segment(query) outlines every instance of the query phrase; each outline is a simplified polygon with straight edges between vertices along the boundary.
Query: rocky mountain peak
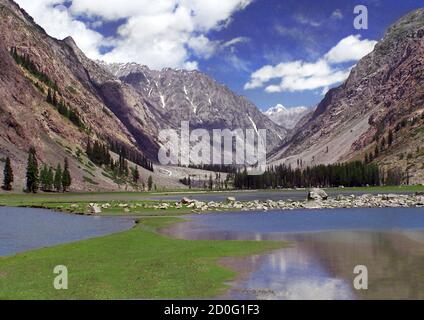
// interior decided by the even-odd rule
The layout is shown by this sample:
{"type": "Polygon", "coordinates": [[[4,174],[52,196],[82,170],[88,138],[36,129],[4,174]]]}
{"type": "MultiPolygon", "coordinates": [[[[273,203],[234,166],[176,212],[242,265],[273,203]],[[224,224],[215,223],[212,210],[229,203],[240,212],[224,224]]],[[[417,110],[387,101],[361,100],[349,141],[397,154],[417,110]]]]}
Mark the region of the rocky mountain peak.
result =
{"type": "Polygon", "coordinates": [[[298,123],[304,116],[312,111],[312,109],[307,107],[302,106],[298,107],[288,108],[278,103],[276,106],[269,109],[264,113],[267,116],[275,123],[289,130],[294,129],[298,123]]]}

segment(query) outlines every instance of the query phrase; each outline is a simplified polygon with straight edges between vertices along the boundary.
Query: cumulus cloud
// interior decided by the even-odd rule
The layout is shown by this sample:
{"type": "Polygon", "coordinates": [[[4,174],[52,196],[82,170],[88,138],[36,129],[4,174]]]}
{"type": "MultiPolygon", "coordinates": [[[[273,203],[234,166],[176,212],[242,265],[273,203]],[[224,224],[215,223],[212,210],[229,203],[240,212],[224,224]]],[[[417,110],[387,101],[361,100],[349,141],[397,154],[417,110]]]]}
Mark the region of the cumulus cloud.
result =
{"type": "Polygon", "coordinates": [[[284,92],[290,92],[321,89],[325,92],[332,86],[345,80],[349,75],[351,68],[341,67],[340,64],[345,62],[356,61],[372,51],[376,43],[375,41],[366,40],[361,40],[359,36],[350,36],[343,39],[326,54],[315,62],[296,61],[281,63],[275,66],[269,65],[263,67],[251,74],[251,80],[243,86],[246,90],[265,87],[265,91],[269,93],[284,92]],[[266,85],[273,80],[280,80],[279,84],[266,85]]]}
{"type": "Polygon", "coordinates": [[[222,43],[207,38],[207,33],[212,30],[218,30],[228,25],[233,14],[249,5],[252,0],[228,0],[224,1],[206,0],[109,0],[105,6],[104,0],[16,0],[20,5],[33,16],[36,22],[46,29],[49,34],[58,38],[72,36],[80,48],[91,58],[104,60],[108,62],[127,62],[132,61],[141,63],[155,69],[166,67],[185,68],[197,68],[196,58],[209,58],[216,52],[222,43]],[[116,37],[106,38],[92,29],[106,22],[118,20],[126,21],[118,28],[116,37]],[[106,46],[112,49],[108,52],[101,55],[101,48],[106,46]],[[77,19],[84,16],[89,22],[83,23],[77,19]]]}
{"type": "Polygon", "coordinates": [[[80,48],[89,56],[93,58],[100,58],[99,49],[104,41],[103,36],[97,32],[89,29],[84,23],[74,19],[67,7],[64,6],[66,0],[39,0],[35,1],[31,0],[16,0],[16,2],[30,14],[35,20],[35,21],[45,29],[47,33],[57,38],[62,39],[68,36],[72,36],[77,42],[80,48]]]}
{"type": "Polygon", "coordinates": [[[373,50],[377,42],[370,40],[366,39],[362,40],[360,35],[352,35],[343,39],[324,56],[329,62],[334,64],[355,61],[357,61],[369,53],[373,50]]]}

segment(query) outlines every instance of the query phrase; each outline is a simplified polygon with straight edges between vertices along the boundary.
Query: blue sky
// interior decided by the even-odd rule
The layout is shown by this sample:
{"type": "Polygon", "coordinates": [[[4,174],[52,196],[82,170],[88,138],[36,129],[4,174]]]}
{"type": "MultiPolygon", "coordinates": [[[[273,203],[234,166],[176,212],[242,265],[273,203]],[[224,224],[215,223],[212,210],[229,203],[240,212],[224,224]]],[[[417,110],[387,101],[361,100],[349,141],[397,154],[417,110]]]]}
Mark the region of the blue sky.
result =
{"type": "Polygon", "coordinates": [[[245,96],[263,110],[281,103],[288,107],[317,105],[327,90],[343,81],[359,58],[371,51],[377,40],[381,39],[389,25],[408,12],[419,7],[421,2],[413,0],[370,0],[364,1],[268,0],[111,0],[107,2],[99,0],[16,0],[50,35],[61,38],[71,35],[89,57],[114,62],[139,62],[155,69],[166,67],[197,69],[208,74],[220,82],[225,84],[237,93],[245,96]],[[368,8],[369,30],[356,30],[353,25],[354,15],[353,10],[360,3],[368,8]]]}

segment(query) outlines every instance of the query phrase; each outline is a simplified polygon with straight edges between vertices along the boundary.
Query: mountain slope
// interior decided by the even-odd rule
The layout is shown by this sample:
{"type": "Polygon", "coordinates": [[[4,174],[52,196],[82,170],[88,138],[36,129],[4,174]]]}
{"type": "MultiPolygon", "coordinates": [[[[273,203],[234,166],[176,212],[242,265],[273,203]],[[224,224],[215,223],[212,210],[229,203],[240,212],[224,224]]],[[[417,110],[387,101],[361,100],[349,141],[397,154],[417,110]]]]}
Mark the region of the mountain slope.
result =
{"type": "Polygon", "coordinates": [[[267,129],[267,146],[270,151],[280,146],[287,135],[287,131],[271,121],[259,111],[257,107],[243,97],[237,95],[225,86],[218,83],[208,76],[198,71],[176,70],[167,68],[160,71],[151,70],[147,67],[133,63],[123,64],[111,64],[101,63],[104,68],[123,82],[132,86],[142,98],[142,103],[146,104],[157,119],[158,126],[162,129],[175,128],[180,128],[182,121],[190,121],[190,128],[194,129],[201,128],[209,130],[216,129],[267,129]]]}
{"type": "MultiPolygon", "coordinates": [[[[54,167],[66,157],[70,162],[74,190],[115,190],[121,187],[112,179],[104,175],[102,169],[90,166],[84,152],[88,137],[105,143],[114,142],[131,150],[149,155],[149,150],[153,154],[157,145],[150,137],[151,133],[148,129],[141,126],[141,121],[149,117],[148,113],[141,105],[138,109],[134,107],[138,102],[138,95],[131,87],[123,84],[85,57],[70,38],[63,41],[52,38],[12,1],[0,0],[0,93],[0,159],[10,156],[15,174],[15,189],[22,190],[25,180],[25,172],[27,153],[30,146],[34,146],[38,151],[39,162],[54,167]],[[61,115],[55,107],[46,101],[48,87],[57,89],[59,99],[77,114],[83,125],[79,127],[75,125],[67,118],[61,115]],[[45,83],[27,69],[17,64],[12,57],[10,51],[15,48],[18,55],[30,59],[36,69],[49,79],[45,83]],[[125,109],[130,109],[138,114],[138,120],[132,126],[125,122],[125,109]],[[109,90],[112,86],[116,91],[109,90]]],[[[165,179],[164,185],[180,185],[177,180],[172,182],[165,179]]],[[[146,182],[149,173],[140,168],[146,182]]]]}
{"type": "Polygon", "coordinates": [[[381,164],[387,170],[395,167],[408,168],[414,182],[423,182],[422,154],[416,148],[423,145],[424,139],[422,115],[424,108],[424,9],[419,9],[402,18],[391,27],[372,53],[362,59],[352,71],[346,82],[339,87],[329,91],[310,119],[300,127],[286,145],[271,157],[271,161],[278,163],[285,163],[297,166],[298,160],[302,160],[303,166],[323,163],[330,163],[355,159],[364,159],[365,153],[373,155],[373,160],[381,164]],[[394,132],[395,140],[391,147],[381,145],[387,141],[390,130],[394,132]],[[409,158],[408,162],[401,159],[403,154],[409,158]],[[376,145],[380,151],[375,155],[376,145]]]}

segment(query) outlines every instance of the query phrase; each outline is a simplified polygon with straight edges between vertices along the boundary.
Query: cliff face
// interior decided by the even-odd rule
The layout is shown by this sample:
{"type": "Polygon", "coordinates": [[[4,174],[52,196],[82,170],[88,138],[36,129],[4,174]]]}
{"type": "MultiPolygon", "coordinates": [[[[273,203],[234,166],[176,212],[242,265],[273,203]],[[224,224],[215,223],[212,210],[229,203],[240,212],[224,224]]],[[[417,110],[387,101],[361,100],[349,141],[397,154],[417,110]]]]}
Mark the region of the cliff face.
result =
{"type": "Polygon", "coordinates": [[[310,165],[322,163],[331,163],[354,159],[363,159],[366,153],[374,153],[377,144],[381,150],[375,160],[387,168],[398,166],[405,168],[409,167],[418,182],[422,177],[422,169],[419,165],[422,161],[421,154],[417,149],[423,142],[423,133],[419,128],[423,126],[422,118],[424,103],[424,9],[419,9],[407,15],[390,27],[385,36],[377,45],[372,53],[362,59],[352,71],[346,82],[339,87],[329,91],[312,116],[306,123],[296,129],[296,132],[283,149],[272,157],[272,161],[290,163],[295,166],[298,159],[302,159],[304,164],[310,165]],[[382,142],[387,142],[388,131],[394,131],[394,143],[390,146],[381,147],[382,142]],[[409,163],[402,162],[402,154],[409,155],[409,163]]]}

